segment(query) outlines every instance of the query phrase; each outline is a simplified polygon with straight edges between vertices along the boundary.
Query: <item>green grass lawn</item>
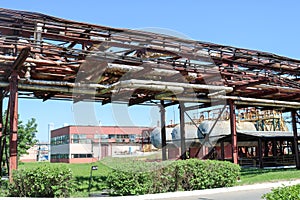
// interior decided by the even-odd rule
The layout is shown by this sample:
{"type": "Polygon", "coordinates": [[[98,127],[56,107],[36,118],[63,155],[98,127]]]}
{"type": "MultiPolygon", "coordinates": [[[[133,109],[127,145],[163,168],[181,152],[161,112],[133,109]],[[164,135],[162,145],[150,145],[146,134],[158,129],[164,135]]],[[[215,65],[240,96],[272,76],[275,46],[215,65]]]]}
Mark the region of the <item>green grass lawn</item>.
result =
{"type": "Polygon", "coordinates": [[[237,184],[240,185],[253,184],[257,183],[270,182],[276,182],[282,180],[291,180],[300,179],[300,170],[298,170],[293,168],[290,168],[286,169],[242,169],[241,172],[240,182],[237,184]]]}
{"type": "Polygon", "coordinates": [[[104,176],[108,174],[112,169],[105,165],[100,162],[92,163],[78,163],[74,164],[60,163],[38,162],[31,162],[27,163],[20,163],[19,166],[20,169],[25,168],[31,168],[40,166],[45,165],[51,165],[66,166],[72,170],[74,178],[75,177],[89,177],[90,175],[91,166],[98,166],[98,170],[95,170],[91,173],[93,173],[93,176],[97,176],[101,175],[104,176]]]}

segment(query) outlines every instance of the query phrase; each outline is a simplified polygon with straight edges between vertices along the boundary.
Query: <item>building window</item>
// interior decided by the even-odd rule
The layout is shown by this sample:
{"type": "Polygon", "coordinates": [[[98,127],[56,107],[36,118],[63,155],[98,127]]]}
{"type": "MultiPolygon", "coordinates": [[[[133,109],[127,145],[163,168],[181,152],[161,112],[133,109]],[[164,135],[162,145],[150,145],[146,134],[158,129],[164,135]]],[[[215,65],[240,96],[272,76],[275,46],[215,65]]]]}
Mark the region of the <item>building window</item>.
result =
{"type": "Polygon", "coordinates": [[[109,135],[107,134],[95,134],[94,137],[94,139],[100,139],[98,138],[105,139],[109,139],[109,135]]]}
{"type": "Polygon", "coordinates": [[[137,136],[134,134],[130,135],[129,136],[130,142],[135,142],[135,140],[137,136]]]}
{"type": "Polygon", "coordinates": [[[68,144],[69,142],[69,135],[61,135],[63,136],[58,136],[51,138],[51,145],[52,145],[68,144]]]}
{"type": "Polygon", "coordinates": [[[87,139],[87,135],[85,134],[73,134],[72,137],[72,143],[78,144],[79,143],[83,144],[90,143],[91,143],[90,139],[87,139]]]}
{"type": "Polygon", "coordinates": [[[71,158],[92,158],[93,157],[92,154],[73,154],[72,153],[71,158]]]}
{"type": "Polygon", "coordinates": [[[87,136],[84,134],[80,134],[79,137],[79,143],[84,144],[91,143],[90,140],[87,140],[87,136]]]}
{"type": "Polygon", "coordinates": [[[116,137],[116,135],[114,134],[109,134],[109,139],[115,139],[116,137]]]}
{"type": "Polygon", "coordinates": [[[69,159],[69,154],[52,154],[51,157],[51,159],[69,159]]]}
{"type": "Polygon", "coordinates": [[[72,143],[79,143],[79,135],[77,134],[73,134],[72,137],[72,143]]]}

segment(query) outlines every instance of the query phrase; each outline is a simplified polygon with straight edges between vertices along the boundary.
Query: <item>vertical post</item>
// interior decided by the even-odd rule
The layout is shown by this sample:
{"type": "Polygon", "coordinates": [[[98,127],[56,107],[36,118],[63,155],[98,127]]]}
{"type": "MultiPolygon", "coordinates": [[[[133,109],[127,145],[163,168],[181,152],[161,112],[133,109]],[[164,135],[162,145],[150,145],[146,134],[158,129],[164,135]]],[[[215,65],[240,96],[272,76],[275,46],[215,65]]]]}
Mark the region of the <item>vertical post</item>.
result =
{"type": "Polygon", "coordinates": [[[92,180],[92,177],[93,165],[90,170],[89,184],[88,187],[88,193],[90,196],[90,192],[92,180]]]}
{"type": "Polygon", "coordinates": [[[10,78],[10,103],[9,108],[10,112],[10,143],[9,150],[10,148],[9,168],[9,177],[11,183],[12,181],[12,172],[17,169],[17,141],[18,121],[18,75],[16,71],[13,71],[10,78]]]}
{"type": "MultiPolygon", "coordinates": [[[[49,140],[48,144],[49,142],[48,147],[48,161],[51,162],[51,131],[53,130],[54,126],[54,124],[53,123],[49,123],[48,126],[48,142],[49,140]]],[[[70,156],[69,154],[69,158],[72,158],[70,156]]]]}
{"type": "Polygon", "coordinates": [[[90,197],[90,192],[92,181],[92,171],[94,170],[98,170],[98,166],[91,166],[90,173],[89,184],[88,189],[88,193],[90,197]]]}
{"type": "Polygon", "coordinates": [[[263,164],[262,153],[262,140],[259,136],[258,141],[258,150],[259,164],[259,168],[263,168],[263,164]]]}
{"type": "Polygon", "coordinates": [[[277,144],[274,138],[272,141],[272,152],[273,156],[277,156],[277,144]]]}
{"type": "Polygon", "coordinates": [[[102,159],[102,151],[101,147],[102,149],[101,142],[101,134],[99,134],[98,146],[99,150],[98,155],[98,160],[102,159]]]}
{"type": "Polygon", "coordinates": [[[222,141],[221,144],[221,159],[224,160],[225,160],[225,153],[224,148],[225,150],[224,141],[222,141]]]}
{"type": "Polygon", "coordinates": [[[3,93],[3,89],[0,89],[0,177],[2,174],[2,165],[3,153],[1,144],[2,145],[3,145],[2,140],[2,139],[6,139],[3,136],[3,100],[4,96],[3,93]]]}
{"type": "Polygon", "coordinates": [[[180,108],[180,127],[181,149],[181,157],[183,160],[186,159],[186,151],[185,138],[186,140],[185,135],[185,121],[184,117],[185,107],[183,102],[181,102],[180,105],[179,110],[180,108]]]}
{"type": "Polygon", "coordinates": [[[166,160],[167,159],[166,152],[166,130],[165,123],[166,119],[165,114],[165,108],[164,101],[162,100],[160,101],[161,105],[160,107],[161,119],[161,133],[162,149],[162,160],[166,160]]]}
{"type": "Polygon", "coordinates": [[[264,142],[264,152],[263,150],[264,154],[264,157],[268,157],[269,156],[268,151],[269,153],[268,146],[268,142],[266,139],[264,142]]]}
{"type": "Polygon", "coordinates": [[[232,155],[233,163],[238,164],[238,150],[237,141],[236,124],[236,118],[234,102],[233,100],[229,100],[230,119],[231,134],[232,138],[232,155]]]}
{"type": "Polygon", "coordinates": [[[292,110],[291,112],[293,132],[293,141],[294,145],[293,145],[295,150],[296,164],[296,168],[299,169],[300,169],[299,151],[298,144],[298,138],[297,129],[296,114],[296,110],[292,110]]]}

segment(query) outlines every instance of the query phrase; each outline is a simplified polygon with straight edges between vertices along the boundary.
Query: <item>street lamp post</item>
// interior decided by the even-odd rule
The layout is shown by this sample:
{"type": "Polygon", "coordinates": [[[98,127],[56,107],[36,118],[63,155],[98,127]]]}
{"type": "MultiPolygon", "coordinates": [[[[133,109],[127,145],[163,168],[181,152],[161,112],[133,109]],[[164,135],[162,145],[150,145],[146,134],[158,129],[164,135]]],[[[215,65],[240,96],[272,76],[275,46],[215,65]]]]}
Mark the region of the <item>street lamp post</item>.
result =
{"type": "Polygon", "coordinates": [[[90,197],[90,192],[92,180],[92,171],[97,170],[98,170],[98,166],[91,166],[90,175],[89,183],[88,192],[90,197]]]}

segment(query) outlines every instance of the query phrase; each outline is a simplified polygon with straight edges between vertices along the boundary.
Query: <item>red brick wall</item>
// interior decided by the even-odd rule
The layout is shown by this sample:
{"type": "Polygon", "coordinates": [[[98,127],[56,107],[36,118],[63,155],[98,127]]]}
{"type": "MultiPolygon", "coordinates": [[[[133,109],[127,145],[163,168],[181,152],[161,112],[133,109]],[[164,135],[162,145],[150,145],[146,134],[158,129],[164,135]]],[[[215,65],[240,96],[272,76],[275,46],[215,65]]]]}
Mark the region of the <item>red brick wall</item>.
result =
{"type": "Polygon", "coordinates": [[[51,131],[51,138],[58,136],[60,136],[65,135],[70,133],[70,126],[66,126],[68,127],[64,127],[57,129],[51,131]]]}
{"type": "Polygon", "coordinates": [[[98,160],[95,158],[71,158],[70,160],[69,158],[69,163],[88,163],[95,162],[98,160]]]}
{"type": "Polygon", "coordinates": [[[51,163],[54,162],[67,163],[69,163],[69,159],[66,158],[62,159],[55,159],[51,158],[51,163]]]}

